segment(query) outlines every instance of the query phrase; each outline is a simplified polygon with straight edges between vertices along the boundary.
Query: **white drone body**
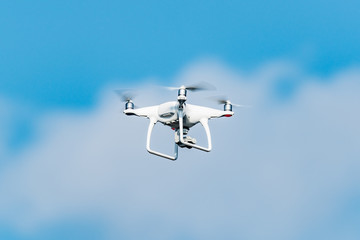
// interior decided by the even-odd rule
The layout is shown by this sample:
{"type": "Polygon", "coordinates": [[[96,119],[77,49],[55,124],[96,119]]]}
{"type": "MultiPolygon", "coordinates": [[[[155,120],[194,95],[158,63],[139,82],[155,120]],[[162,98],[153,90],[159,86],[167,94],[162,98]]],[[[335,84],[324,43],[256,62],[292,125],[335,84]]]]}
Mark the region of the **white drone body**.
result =
{"type": "Polygon", "coordinates": [[[220,110],[206,107],[188,104],[185,104],[187,90],[193,90],[182,85],[178,91],[178,97],[176,101],[167,102],[159,105],[135,109],[134,110],[134,105],[131,99],[127,99],[126,101],[124,113],[127,115],[132,115],[149,118],[150,122],[148,129],[147,136],[146,148],[149,153],[172,160],[176,160],[178,156],[178,146],[190,148],[195,148],[203,151],[210,152],[212,147],[210,130],[208,124],[208,120],[213,118],[230,117],[234,114],[230,101],[224,101],[224,110],[220,110]],[[153,128],[157,121],[175,130],[175,144],[174,155],[172,156],[155,151],[150,148],[151,138],[153,128]],[[187,136],[189,129],[199,123],[201,123],[205,130],[207,138],[208,146],[204,147],[196,145],[196,139],[187,136]]]}

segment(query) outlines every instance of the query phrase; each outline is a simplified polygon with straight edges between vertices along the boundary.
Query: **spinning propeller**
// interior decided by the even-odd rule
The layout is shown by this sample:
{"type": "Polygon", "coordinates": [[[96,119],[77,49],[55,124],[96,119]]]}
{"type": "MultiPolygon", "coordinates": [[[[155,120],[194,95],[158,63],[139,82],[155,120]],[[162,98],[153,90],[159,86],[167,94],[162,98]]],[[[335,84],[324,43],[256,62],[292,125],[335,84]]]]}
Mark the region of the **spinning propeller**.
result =
{"type": "Polygon", "coordinates": [[[215,101],[219,104],[224,104],[224,111],[232,111],[232,106],[237,107],[250,108],[253,106],[247,105],[235,104],[231,102],[228,98],[224,97],[211,97],[210,99],[215,101]]]}
{"type": "Polygon", "coordinates": [[[166,87],[166,89],[171,90],[178,90],[183,89],[196,92],[194,91],[209,90],[216,90],[216,88],[212,85],[206,82],[200,82],[200,83],[193,85],[185,86],[183,85],[179,87],[166,87]]]}
{"type": "Polygon", "coordinates": [[[245,105],[235,104],[233,103],[229,100],[227,99],[226,101],[226,98],[220,98],[216,99],[219,104],[230,104],[235,107],[239,107],[250,108],[253,107],[249,105],[245,105]]]}
{"type": "Polygon", "coordinates": [[[125,109],[134,109],[135,105],[134,105],[133,101],[132,101],[135,96],[135,94],[129,90],[125,89],[121,90],[114,90],[116,94],[120,97],[121,101],[126,102],[125,107],[125,109]]]}
{"type": "Polygon", "coordinates": [[[114,90],[114,91],[120,98],[123,102],[132,101],[132,100],[135,96],[135,94],[129,90],[127,89],[117,89],[119,90],[114,90]]]}
{"type": "Polygon", "coordinates": [[[183,85],[179,87],[165,87],[169,90],[178,90],[178,100],[180,107],[181,108],[182,108],[184,103],[186,100],[187,90],[192,91],[209,90],[215,90],[216,88],[212,85],[206,82],[201,82],[199,83],[194,85],[186,86],[183,85]]]}

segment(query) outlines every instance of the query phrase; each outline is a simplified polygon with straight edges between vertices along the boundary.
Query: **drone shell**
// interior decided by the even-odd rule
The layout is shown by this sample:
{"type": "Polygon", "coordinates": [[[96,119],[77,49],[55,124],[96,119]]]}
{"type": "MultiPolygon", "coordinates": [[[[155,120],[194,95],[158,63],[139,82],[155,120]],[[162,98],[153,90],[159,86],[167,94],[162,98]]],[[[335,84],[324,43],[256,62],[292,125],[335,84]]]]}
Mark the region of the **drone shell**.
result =
{"type": "Polygon", "coordinates": [[[167,102],[159,105],[157,110],[158,116],[160,122],[172,122],[177,120],[178,118],[177,110],[178,104],[178,103],[174,101],[172,102],[167,102]]]}

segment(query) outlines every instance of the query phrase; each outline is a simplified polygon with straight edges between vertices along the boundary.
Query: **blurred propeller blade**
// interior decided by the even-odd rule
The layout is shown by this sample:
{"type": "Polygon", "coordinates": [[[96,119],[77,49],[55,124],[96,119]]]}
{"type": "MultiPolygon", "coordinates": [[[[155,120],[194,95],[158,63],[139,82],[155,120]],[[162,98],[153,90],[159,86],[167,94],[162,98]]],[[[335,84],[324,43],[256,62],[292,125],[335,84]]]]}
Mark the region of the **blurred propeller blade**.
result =
{"type": "Polygon", "coordinates": [[[203,81],[203,82],[198,83],[198,84],[187,86],[186,89],[190,91],[194,91],[207,90],[216,90],[216,87],[209,83],[203,81]]]}
{"type": "Polygon", "coordinates": [[[178,90],[180,88],[174,87],[163,87],[166,88],[168,90],[174,91],[172,90],[178,90]]]}
{"type": "Polygon", "coordinates": [[[165,87],[166,89],[171,90],[179,90],[181,88],[185,88],[186,90],[193,91],[209,90],[216,90],[216,87],[209,83],[203,81],[197,84],[187,86],[173,87],[165,87]]]}
{"type": "Polygon", "coordinates": [[[227,98],[223,96],[211,96],[213,97],[208,97],[209,100],[216,102],[219,104],[225,104],[229,101],[225,99],[227,99],[227,98]]]}
{"type": "Polygon", "coordinates": [[[250,105],[242,105],[231,103],[232,106],[235,107],[249,108],[253,107],[250,105]]]}
{"type": "Polygon", "coordinates": [[[135,97],[135,94],[131,91],[127,89],[118,89],[113,91],[120,97],[121,101],[125,102],[130,101],[135,97]]]}
{"type": "Polygon", "coordinates": [[[253,106],[247,105],[235,104],[230,101],[227,97],[221,96],[216,96],[214,97],[210,97],[211,100],[215,101],[219,104],[230,104],[235,107],[239,107],[250,108],[253,106]]]}

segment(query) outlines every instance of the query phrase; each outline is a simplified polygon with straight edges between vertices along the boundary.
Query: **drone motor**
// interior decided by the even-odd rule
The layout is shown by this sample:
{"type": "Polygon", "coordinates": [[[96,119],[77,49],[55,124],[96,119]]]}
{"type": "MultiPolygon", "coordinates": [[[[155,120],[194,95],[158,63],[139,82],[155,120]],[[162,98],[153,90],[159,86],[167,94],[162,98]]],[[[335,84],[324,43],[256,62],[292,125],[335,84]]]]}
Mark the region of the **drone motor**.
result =
{"type": "Polygon", "coordinates": [[[225,105],[224,103],[224,111],[232,111],[232,105],[229,101],[226,101],[225,105]]]}
{"type": "Polygon", "coordinates": [[[182,108],[183,106],[183,105],[187,99],[186,97],[187,93],[187,91],[185,87],[186,86],[181,86],[178,91],[178,97],[179,107],[182,108]]]}
{"type": "Polygon", "coordinates": [[[130,100],[128,100],[125,104],[125,109],[134,109],[134,103],[130,100]]]}

